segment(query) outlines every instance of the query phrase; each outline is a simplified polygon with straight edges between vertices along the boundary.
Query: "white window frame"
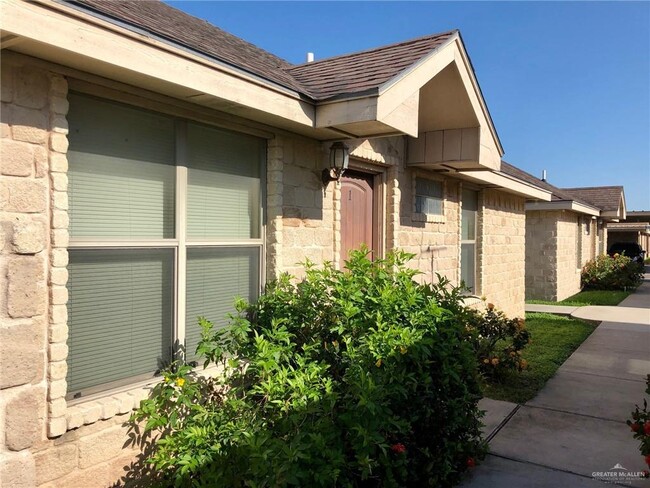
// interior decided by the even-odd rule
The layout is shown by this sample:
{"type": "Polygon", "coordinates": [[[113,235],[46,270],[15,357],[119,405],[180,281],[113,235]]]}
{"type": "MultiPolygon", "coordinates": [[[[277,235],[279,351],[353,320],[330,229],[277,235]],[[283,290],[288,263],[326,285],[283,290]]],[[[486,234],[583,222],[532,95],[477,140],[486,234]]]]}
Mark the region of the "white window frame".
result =
{"type": "Polygon", "coordinates": [[[418,172],[414,172],[412,180],[412,221],[419,222],[424,222],[441,223],[445,221],[445,212],[447,196],[446,180],[432,175],[425,175],[418,172]],[[438,198],[427,195],[418,195],[417,190],[417,180],[419,179],[426,180],[438,183],[442,186],[441,210],[441,214],[433,214],[417,211],[417,196],[423,196],[427,198],[438,198]]]}
{"type": "MultiPolygon", "coordinates": [[[[222,240],[190,239],[187,235],[187,192],[188,188],[187,147],[187,128],[188,122],[225,131],[238,132],[218,126],[166,114],[162,114],[173,119],[175,128],[174,134],[176,146],[175,163],[175,237],[162,239],[98,239],[70,236],[68,247],[69,251],[88,249],[98,250],[159,249],[174,249],[174,268],[173,305],[171,355],[172,359],[183,359],[180,348],[174,348],[175,344],[185,347],[186,313],[187,258],[188,248],[232,248],[253,247],[258,248],[259,264],[258,285],[258,296],[265,287],[266,225],[266,169],[267,163],[266,150],[260,160],[260,208],[258,238],[222,240]]],[[[83,389],[78,392],[67,392],[66,397],[68,407],[113,392],[143,385],[149,382],[156,377],[156,371],[149,374],[126,378],[83,389]]],[[[145,108],[106,98],[100,98],[111,103],[126,105],[138,110],[159,113],[145,108]]],[[[80,92],[84,97],[89,94],[80,92]]]]}

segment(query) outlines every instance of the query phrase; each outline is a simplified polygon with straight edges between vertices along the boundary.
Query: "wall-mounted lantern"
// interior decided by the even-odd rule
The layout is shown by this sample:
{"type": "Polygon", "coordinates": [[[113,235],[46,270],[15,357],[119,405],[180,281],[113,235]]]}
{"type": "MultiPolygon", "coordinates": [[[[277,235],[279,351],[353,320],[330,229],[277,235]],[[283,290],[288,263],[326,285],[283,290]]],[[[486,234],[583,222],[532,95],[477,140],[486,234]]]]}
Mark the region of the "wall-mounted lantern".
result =
{"type": "Polygon", "coordinates": [[[322,181],[325,186],[331,181],[338,181],[348,167],[349,161],[349,149],[343,142],[336,142],[331,145],[329,159],[330,167],[322,171],[322,181]]]}

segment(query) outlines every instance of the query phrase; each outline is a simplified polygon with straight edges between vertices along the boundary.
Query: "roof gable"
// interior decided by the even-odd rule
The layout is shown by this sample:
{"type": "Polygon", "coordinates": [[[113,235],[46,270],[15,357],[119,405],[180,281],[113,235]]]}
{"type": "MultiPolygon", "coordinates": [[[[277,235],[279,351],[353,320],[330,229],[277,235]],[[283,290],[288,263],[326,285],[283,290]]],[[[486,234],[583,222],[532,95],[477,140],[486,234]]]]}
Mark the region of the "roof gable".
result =
{"type": "Polygon", "coordinates": [[[450,39],[458,31],[454,31],[430,35],[394,44],[311,62],[289,68],[288,72],[304,86],[308,88],[316,99],[323,100],[337,96],[363,93],[377,89],[413,65],[450,39]]]}
{"type": "Polygon", "coordinates": [[[617,211],[620,209],[624,193],[622,186],[604,186],[600,187],[590,187],[568,188],[564,188],[563,191],[585,201],[600,208],[604,211],[617,211]]]}

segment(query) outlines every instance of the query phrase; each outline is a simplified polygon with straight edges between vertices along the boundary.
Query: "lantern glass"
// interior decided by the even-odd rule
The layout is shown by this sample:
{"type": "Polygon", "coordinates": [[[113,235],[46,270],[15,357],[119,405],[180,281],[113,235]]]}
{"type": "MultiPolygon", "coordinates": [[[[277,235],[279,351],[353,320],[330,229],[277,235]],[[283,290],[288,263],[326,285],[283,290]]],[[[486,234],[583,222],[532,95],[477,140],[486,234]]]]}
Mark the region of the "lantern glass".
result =
{"type": "Polygon", "coordinates": [[[349,152],[348,147],[341,142],[334,142],[330,148],[330,168],[342,173],[343,171],[347,169],[349,161],[349,152]]]}

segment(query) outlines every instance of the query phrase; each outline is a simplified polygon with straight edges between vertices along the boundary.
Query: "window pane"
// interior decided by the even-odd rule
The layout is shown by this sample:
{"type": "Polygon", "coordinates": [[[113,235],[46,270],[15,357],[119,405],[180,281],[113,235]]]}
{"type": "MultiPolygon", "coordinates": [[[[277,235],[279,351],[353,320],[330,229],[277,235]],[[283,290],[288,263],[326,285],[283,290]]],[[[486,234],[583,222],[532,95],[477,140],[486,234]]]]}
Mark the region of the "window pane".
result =
{"type": "Polygon", "coordinates": [[[462,209],[461,216],[462,220],[461,227],[461,240],[476,240],[476,219],[478,207],[478,193],[475,191],[467,190],[463,190],[462,195],[462,209]]]}
{"type": "Polygon", "coordinates": [[[439,181],[430,180],[422,178],[416,178],[416,198],[415,202],[416,208],[416,213],[422,213],[432,215],[443,215],[442,205],[444,191],[443,188],[443,183],[439,181]]]}
{"type": "Polygon", "coordinates": [[[169,362],[170,354],[173,308],[173,249],[143,249],[139,250],[70,250],[68,320],[69,327],[68,392],[73,395],[80,390],[141,375],[151,374],[169,362]]]}
{"type": "Polygon", "coordinates": [[[188,214],[187,233],[189,238],[204,239],[244,239],[260,237],[260,176],[261,164],[265,156],[265,141],[256,137],[228,132],[194,124],[188,124],[188,214]]]}
{"type": "Polygon", "coordinates": [[[113,238],[174,238],[175,157],[174,124],[170,118],[129,107],[76,94],[70,94],[70,109],[67,117],[70,126],[68,159],[69,163],[70,231],[72,237],[113,238]]]}
{"type": "Polygon", "coordinates": [[[260,249],[256,247],[249,248],[189,248],[187,254],[186,330],[186,352],[189,359],[195,358],[195,351],[199,341],[201,331],[196,318],[203,316],[212,321],[215,326],[224,326],[227,322],[226,316],[234,311],[234,302],[236,297],[244,298],[250,301],[258,298],[260,285],[259,280],[260,249]]]}
{"type": "Polygon", "coordinates": [[[461,244],[461,280],[464,281],[466,286],[469,287],[471,292],[475,292],[475,244],[471,243],[472,244],[461,244]]]}

